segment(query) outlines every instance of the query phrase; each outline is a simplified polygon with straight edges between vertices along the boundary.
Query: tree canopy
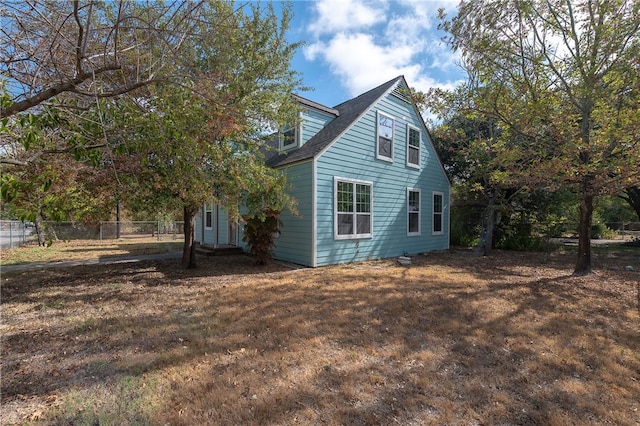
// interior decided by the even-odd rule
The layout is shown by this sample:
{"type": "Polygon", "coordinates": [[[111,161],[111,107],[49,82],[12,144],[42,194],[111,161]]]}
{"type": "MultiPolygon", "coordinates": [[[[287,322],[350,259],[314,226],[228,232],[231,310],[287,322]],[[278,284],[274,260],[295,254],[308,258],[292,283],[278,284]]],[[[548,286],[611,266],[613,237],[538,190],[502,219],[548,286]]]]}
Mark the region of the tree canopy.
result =
{"type": "MultiPolygon", "coordinates": [[[[186,229],[183,263],[188,267],[195,266],[193,239],[193,217],[205,202],[214,201],[227,204],[234,215],[243,196],[256,182],[255,177],[271,175],[260,158],[261,141],[283,123],[295,121],[297,112],[291,93],[301,88],[297,74],[290,69],[290,61],[299,44],[288,42],[285,36],[291,17],[291,6],[284,3],[278,15],[272,3],[239,3],[228,1],[155,3],[79,1],[65,3],[45,2],[9,2],[3,12],[8,25],[2,29],[2,118],[3,144],[16,149],[3,150],[2,162],[23,167],[50,155],[72,155],[80,161],[101,165],[112,171],[113,197],[126,200],[131,207],[149,210],[152,206],[183,209],[186,229]],[[47,137],[44,122],[57,123],[57,137],[47,137]]],[[[274,177],[273,191],[283,191],[283,180],[274,177]]]]}
{"type": "Polygon", "coordinates": [[[193,34],[194,26],[200,22],[206,5],[205,1],[187,2],[178,1],[164,2],[100,1],[6,0],[0,9],[2,24],[0,43],[0,72],[9,92],[2,99],[0,118],[8,117],[46,102],[77,108],[85,107],[97,98],[114,97],[158,81],[174,81],[180,79],[174,65],[180,61],[187,41],[193,34]],[[68,96],[57,97],[60,93],[68,96]]]}
{"type": "Polygon", "coordinates": [[[501,129],[496,146],[504,169],[503,178],[509,185],[551,189],[568,188],[580,196],[579,246],[575,274],[591,273],[590,236],[594,197],[604,194],[615,194],[640,182],[640,37],[640,3],[636,0],[597,1],[543,0],[511,1],[473,0],[461,3],[457,15],[448,21],[443,14],[441,27],[450,34],[447,39],[453,48],[459,51],[471,77],[467,92],[473,112],[497,120],[501,129]]]}

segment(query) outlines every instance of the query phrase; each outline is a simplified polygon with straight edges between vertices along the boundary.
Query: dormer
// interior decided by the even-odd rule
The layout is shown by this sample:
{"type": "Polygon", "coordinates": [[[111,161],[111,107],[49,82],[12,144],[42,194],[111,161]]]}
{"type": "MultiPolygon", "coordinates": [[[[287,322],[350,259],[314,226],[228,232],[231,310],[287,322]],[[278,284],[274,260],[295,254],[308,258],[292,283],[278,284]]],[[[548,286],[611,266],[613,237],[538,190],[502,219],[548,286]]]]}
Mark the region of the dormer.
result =
{"type": "Polygon", "coordinates": [[[290,151],[302,146],[314,136],[323,128],[339,116],[339,111],[334,109],[301,97],[297,95],[293,95],[301,109],[298,126],[284,126],[280,140],[280,144],[279,148],[284,151],[290,151]]]}

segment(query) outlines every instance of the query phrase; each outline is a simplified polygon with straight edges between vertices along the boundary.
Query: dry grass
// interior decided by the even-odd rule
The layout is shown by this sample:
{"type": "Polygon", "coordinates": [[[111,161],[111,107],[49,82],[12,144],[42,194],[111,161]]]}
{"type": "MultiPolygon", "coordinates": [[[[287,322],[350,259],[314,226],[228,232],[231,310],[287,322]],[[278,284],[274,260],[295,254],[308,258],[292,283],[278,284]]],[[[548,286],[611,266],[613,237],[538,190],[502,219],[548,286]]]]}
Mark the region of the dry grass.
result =
{"type": "Polygon", "coordinates": [[[401,267],[388,260],[308,270],[290,270],[277,263],[258,269],[244,256],[201,259],[200,270],[179,271],[178,260],[7,273],[2,277],[2,424],[41,422],[47,424],[221,424],[225,425],[344,424],[559,424],[605,424],[634,425],[640,423],[640,256],[636,253],[596,257],[597,275],[573,278],[570,273],[573,256],[497,252],[492,258],[481,258],[464,251],[419,257],[410,267],[401,267]]]}
{"type": "Polygon", "coordinates": [[[32,263],[42,263],[106,258],[126,256],[133,256],[162,253],[180,250],[183,242],[170,240],[160,241],[152,237],[129,238],[102,240],[84,240],[58,241],[49,247],[40,247],[36,245],[28,245],[8,250],[0,250],[0,266],[32,263]]]}

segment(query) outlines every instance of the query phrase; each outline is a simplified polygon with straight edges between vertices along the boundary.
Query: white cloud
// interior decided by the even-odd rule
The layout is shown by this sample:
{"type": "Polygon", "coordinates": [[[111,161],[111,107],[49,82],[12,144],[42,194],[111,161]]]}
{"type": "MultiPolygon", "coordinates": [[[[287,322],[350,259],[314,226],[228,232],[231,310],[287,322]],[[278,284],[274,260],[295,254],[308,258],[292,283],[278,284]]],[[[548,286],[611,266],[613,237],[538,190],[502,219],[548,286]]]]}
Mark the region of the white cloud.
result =
{"type": "Polygon", "coordinates": [[[315,11],[319,17],[309,27],[310,32],[317,36],[322,34],[353,30],[369,27],[385,20],[386,18],[384,3],[378,2],[365,2],[358,0],[324,0],[315,3],[315,11]]]}
{"type": "Polygon", "coordinates": [[[408,70],[403,70],[403,64],[410,64],[409,58],[412,53],[405,48],[398,49],[391,46],[384,46],[376,44],[371,35],[360,33],[351,35],[340,33],[327,42],[318,42],[310,45],[305,54],[308,59],[314,59],[319,55],[328,63],[331,70],[334,74],[338,75],[348,90],[350,95],[355,95],[368,90],[408,70]]]}
{"type": "Polygon", "coordinates": [[[437,9],[441,6],[454,13],[457,2],[443,0],[435,1],[363,2],[353,0],[348,2],[325,0],[315,4],[315,22],[309,27],[316,37],[304,50],[305,58],[310,61],[319,60],[327,63],[332,73],[338,77],[351,96],[357,95],[399,75],[404,75],[410,85],[424,92],[432,87],[453,88],[461,78],[459,69],[455,64],[458,57],[440,39],[442,33],[436,31],[437,21],[437,9]]]}

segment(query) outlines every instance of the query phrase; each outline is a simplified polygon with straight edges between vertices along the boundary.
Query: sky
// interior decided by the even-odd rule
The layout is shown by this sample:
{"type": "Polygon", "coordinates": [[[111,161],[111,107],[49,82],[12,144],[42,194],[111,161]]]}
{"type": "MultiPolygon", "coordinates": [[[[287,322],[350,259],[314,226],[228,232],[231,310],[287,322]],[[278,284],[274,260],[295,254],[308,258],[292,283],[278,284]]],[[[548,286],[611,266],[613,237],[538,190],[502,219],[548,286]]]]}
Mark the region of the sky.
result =
{"type": "Polygon", "coordinates": [[[288,36],[289,42],[304,41],[304,46],[298,50],[292,62],[292,68],[301,74],[303,85],[313,87],[313,91],[298,93],[303,97],[331,107],[367,91],[399,75],[404,75],[410,87],[425,91],[432,87],[451,88],[464,79],[464,73],[458,65],[457,56],[441,40],[444,33],[438,30],[438,8],[444,8],[449,17],[455,14],[458,0],[319,0],[311,1],[293,0],[294,17],[290,25],[288,36]]]}

